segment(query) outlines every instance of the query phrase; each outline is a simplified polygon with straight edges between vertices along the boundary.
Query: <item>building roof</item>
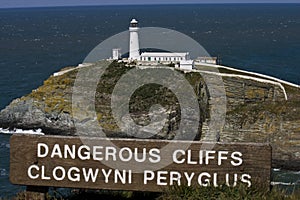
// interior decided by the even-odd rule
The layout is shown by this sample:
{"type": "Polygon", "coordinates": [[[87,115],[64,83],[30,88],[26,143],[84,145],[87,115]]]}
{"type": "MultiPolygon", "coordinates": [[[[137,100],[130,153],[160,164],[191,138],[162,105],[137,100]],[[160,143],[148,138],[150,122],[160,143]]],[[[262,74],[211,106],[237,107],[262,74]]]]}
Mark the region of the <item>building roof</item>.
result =
{"type": "Polygon", "coordinates": [[[183,53],[181,52],[171,52],[173,53],[169,52],[143,52],[141,55],[141,56],[146,57],[184,57],[188,55],[188,52],[183,53]]]}
{"type": "Polygon", "coordinates": [[[139,22],[135,19],[132,19],[130,23],[137,23],[139,22]]]}
{"type": "Polygon", "coordinates": [[[180,65],[193,65],[194,61],[192,60],[182,60],[181,62],[180,60],[180,65]]]}

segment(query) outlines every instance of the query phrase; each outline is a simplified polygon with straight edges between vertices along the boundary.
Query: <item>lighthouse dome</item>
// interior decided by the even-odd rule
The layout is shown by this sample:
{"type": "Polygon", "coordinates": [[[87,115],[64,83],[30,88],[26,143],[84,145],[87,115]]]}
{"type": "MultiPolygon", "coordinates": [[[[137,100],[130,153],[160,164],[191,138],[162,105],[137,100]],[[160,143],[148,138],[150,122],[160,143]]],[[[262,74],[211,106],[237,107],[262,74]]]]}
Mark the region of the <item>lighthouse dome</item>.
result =
{"type": "Polygon", "coordinates": [[[132,19],[130,23],[133,24],[135,24],[139,22],[135,19],[132,19]]]}

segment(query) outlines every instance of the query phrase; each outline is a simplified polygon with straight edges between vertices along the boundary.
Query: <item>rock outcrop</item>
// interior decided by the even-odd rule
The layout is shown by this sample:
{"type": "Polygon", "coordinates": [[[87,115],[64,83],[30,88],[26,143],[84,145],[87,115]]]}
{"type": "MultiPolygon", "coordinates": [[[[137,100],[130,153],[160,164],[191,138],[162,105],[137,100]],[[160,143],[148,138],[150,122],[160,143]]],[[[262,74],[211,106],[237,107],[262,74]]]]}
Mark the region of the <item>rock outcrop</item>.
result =
{"type": "MultiPolygon", "coordinates": [[[[223,126],[218,129],[211,139],[223,142],[266,142],[271,144],[273,151],[272,155],[274,167],[280,167],[290,169],[299,169],[300,165],[300,92],[299,87],[295,87],[256,75],[233,71],[220,67],[217,73],[205,66],[198,66],[198,70],[182,73],[192,86],[198,98],[200,113],[197,123],[191,119],[189,123],[199,124],[199,132],[195,139],[205,139],[211,128],[219,120],[224,120],[223,126]],[[205,73],[209,74],[209,79],[214,87],[214,97],[203,75],[205,73]],[[218,79],[222,80],[222,84],[213,82],[218,79]],[[219,111],[224,108],[225,116],[219,111]],[[225,96],[221,95],[223,89],[225,96]],[[214,119],[213,115],[218,117],[214,119]]],[[[113,62],[103,74],[97,86],[95,94],[95,103],[96,119],[92,118],[76,119],[72,116],[76,107],[72,106],[72,93],[73,85],[80,67],[64,69],[57,75],[46,80],[43,85],[26,96],[12,101],[0,114],[0,127],[9,128],[35,129],[40,128],[47,134],[77,135],[75,123],[83,126],[96,120],[101,126],[108,137],[134,137],[123,132],[118,126],[113,116],[111,106],[111,95],[119,79],[136,66],[128,66],[123,63],[113,62]]],[[[156,84],[152,84],[138,88],[131,97],[129,105],[130,116],[138,126],[147,126],[154,117],[167,116],[162,128],[157,134],[153,134],[150,138],[173,139],[177,133],[181,120],[181,108],[177,98],[168,88],[156,84]],[[149,112],[154,104],[160,104],[164,109],[159,109],[153,113],[149,112]]],[[[102,61],[84,67],[94,68],[96,70],[109,64],[102,61]]],[[[84,93],[89,85],[83,85],[81,89],[84,93]]],[[[194,111],[187,109],[183,112],[191,113],[194,111]]],[[[152,130],[145,129],[145,134],[152,130]]],[[[85,109],[89,109],[90,105],[86,105],[85,109]]]]}

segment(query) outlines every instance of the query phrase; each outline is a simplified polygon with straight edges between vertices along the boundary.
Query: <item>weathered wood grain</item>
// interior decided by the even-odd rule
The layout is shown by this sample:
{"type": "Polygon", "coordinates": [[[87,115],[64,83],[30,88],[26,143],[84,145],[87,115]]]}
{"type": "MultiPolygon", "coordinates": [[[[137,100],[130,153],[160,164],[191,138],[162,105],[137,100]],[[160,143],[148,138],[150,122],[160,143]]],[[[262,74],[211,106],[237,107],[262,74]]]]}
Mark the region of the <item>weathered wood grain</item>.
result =
{"type": "MultiPolygon", "coordinates": [[[[152,191],[161,191],[170,186],[170,171],[182,175],[180,184],[187,184],[187,180],[184,177],[184,172],[190,174],[194,173],[192,185],[199,185],[198,178],[199,174],[206,172],[211,175],[210,184],[214,185],[214,173],[217,173],[217,178],[215,182],[219,185],[226,183],[226,173],[229,173],[229,182],[232,187],[234,180],[234,173],[238,176],[238,184],[247,184],[240,181],[242,174],[250,174],[252,186],[261,187],[268,187],[270,183],[271,159],[271,148],[269,144],[241,143],[216,143],[213,147],[212,151],[228,151],[228,155],[236,151],[241,152],[243,163],[238,166],[233,166],[230,161],[233,159],[222,160],[222,164],[218,165],[216,158],[210,160],[209,164],[199,164],[199,151],[206,146],[212,146],[213,143],[178,141],[154,140],[120,139],[82,138],[77,137],[51,136],[13,135],[10,142],[10,181],[14,184],[37,186],[67,187],[74,188],[104,189],[121,190],[152,191]],[[191,161],[197,164],[187,164],[187,162],[180,164],[172,162],[160,169],[156,169],[158,163],[133,161],[127,162],[121,162],[117,156],[117,161],[111,161],[115,167],[108,166],[104,163],[93,159],[83,160],[76,155],[76,159],[68,158],[60,158],[56,156],[52,159],[49,154],[47,157],[41,158],[37,156],[37,143],[45,143],[51,148],[56,144],[62,147],[67,144],[70,145],[75,145],[76,149],[82,145],[95,146],[103,146],[114,145],[119,148],[128,147],[133,150],[136,148],[141,152],[144,147],[148,151],[153,148],[161,149],[160,156],[162,162],[169,161],[176,149],[185,149],[182,147],[189,147],[185,151],[191,150],[191,161]],[[99,173],[95,182],[90,181],[86,182],[83,177],[83,172],[79,171],[80,181],[71,181],[67,177],[62,180],[54,180],[53,175],[53,169],[58,166],[63,167],[67,171],[74,166],[81,170],[83,168],[96,170],[99,169],[99,173]],[[121,170],[132,170],[132,181],[124,184],[119,180],[115,181],[114,172],[113,168],[121,170]],[[138,166],[144,170],[149,170],[155,172],[155,179],[149,181],[145,185],[143,173],[137,173],[133,170],[138,166]],[[40,177],[32,180],[28,175],[28,168],[32,165],[38,166],[39,170],[33,169],[31,173],[40,177]],[[167,185],[158,185],[156,176],[159,171],[163,171],[165,179],[160,180],[163,183],[167,185]],[[111,176],[106,184],[104,175],[101,172],[102,169],[107,170],[112,169],[111,176]],[[51,180],[43,180],[41,177],[42,166],[44,166],[46,176],[51,177],[51,180]]],[[[206,176],[201,178],[205,183],[206,176]]],[[[74,177],[74,170],[70,175],[74,177]]],[[[179,184],[175,180],[172,184],[179,184]]],[[[180,156],[179,160],[186,157],[180,156]]]]}

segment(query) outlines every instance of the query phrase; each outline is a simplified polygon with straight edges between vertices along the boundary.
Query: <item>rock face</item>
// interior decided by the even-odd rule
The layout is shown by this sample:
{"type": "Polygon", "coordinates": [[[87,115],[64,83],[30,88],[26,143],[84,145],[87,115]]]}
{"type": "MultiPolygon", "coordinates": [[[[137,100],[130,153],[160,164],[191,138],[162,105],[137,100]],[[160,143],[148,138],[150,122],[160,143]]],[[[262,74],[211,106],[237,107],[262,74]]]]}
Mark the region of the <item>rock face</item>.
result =
{"type": "MultiPolygon", "coordinates": [[[[232,102],[227,112],[225,125],[222,134],[222,141],[235,142],[257,142],[270,143],[272,146],[272,151],[273,165],[274,167],[298,170],[300,165],[300,103],[299,88],[292,88],[286,85],[283,87],[286,89],[287,97],[287,101],[285,99],[282,88],[268,84],[257,84],[252,81],[238,80],[240,81],[234,85],[239,86],[243,84],[244,88],[243,92],[232,96],[228,95],[228,103],[232,102]],[[235,95],[238,99],[239,104],[235,102],[235,95]]],[[[224,79],[225,84],[232,81],[229,79],[224,79]]],[[[230,88],[234,88],[232,84],[230,88]]]]}
{"type": "Polygon", "coordinates": [[[41,128],[44,133],[53,134],[73,135],[75,131],[73,120],[71,116],[71,97],[72,85],[76,76],[76,71],[73,71],[58,77],[51,76],[48,80],[44,81],[44,85],[33,91],[28,95],[13,101],[4,109],[0,112],[0,125],[4,128],[9,128],[36,129],[41,128]]]}
{"type": "MultiPolygon", "coordinates": [[[[198,71],[186,73],[181,72],[189,82],[198,98],[200,115],[195,122],[192,117],[187,123],[198,124],[199,132],[195,139],[207,139],[210,131],[216,133],[208,140],[217,140],[223,142],[266,142],[271,144],[273,150],[272,155],[274,167],[280,167],[290,169],[299,169],[300,165],[300,94],[299,87],[293,87],[254,75],[233,71],[220,67],[218,73],[214,73],[206,66],[198,66],[198,71]],[[224,125],[217,130],[211,129],[222,120],[224,120],[224,125]],[[219,111],[225,108],[224,115],[219,111]],[[221,79],[222,84],[216,82],[221,79]],[[214,85],[213,91],[210,86],[214,85]],[[206,73],[210,74],[205,78],[206,73]],[[223,90],[225,95],[221,95],[223,90]]],[[[72,90],[79,68],[75,68],[60,72],[58,76],[52,76],[45,81],[43,85],[28,95],[15,100],[0,113],[0,127],[9,128],[35,129],[40,128],[47,134],[76,135],[78,124],[84,126],[95,121],[100,124],[107,137],[133,137],[137,135],[126,133],[119,128],[113,116],[111,106],[111,95],[119,79],[136,66],[127,66],[123,63],[112,62],[106,70],[98,83],[95,95],[95,106],[96,116],[77,119],[73,117],[75,106],[72,107],[72,90]]],[[[177,135],[181,120],[181,107],[176,96],[170,89],[157,84],[150,84],[137,89],[130,98],[129,105],[130,116],[124,117],[124,122],[132,120],[141,127],[147,126],[152,120],[166,115],[166,120],[162,125],[158,119],[155,126],[163,126],[158,133],[152,135],[151,138],[172,139],[177,135]],[[164,108],[151,112],[152,106],[156,104],[160,105],[164,108]]],[[[102,61],[85,67],[92,68],[96,70],[108,65],[108,62],[102,61]]],[[[138,130],[141,136],[151,133],[151,127],[138,130]]],[[[185,108],[184,113],[193,113],[193,109],[185,108]]],[[[89,85],[83,85],[80,89],[84,93],[89,85]]],[[[91,109],[89,104],[82,110],[91,109]]],[[[87,131],[86,135],[92,135],[92,131],[87,131]]]]}
{"type": "Polygon", "coordinates": [[[71,134],[74,132],[72,119],[68,113],[60,112],[62,113],[46,113],[41,107],[37,106],[35,101],[31,98],[27,99],[17,99],[12,102],[9,107],[3,110],[0,117],[1,125],[3,127],[15,128],[30,129],[35,129],[42,128],[43,131],[47,133],[58,134],[71,134]]]}

